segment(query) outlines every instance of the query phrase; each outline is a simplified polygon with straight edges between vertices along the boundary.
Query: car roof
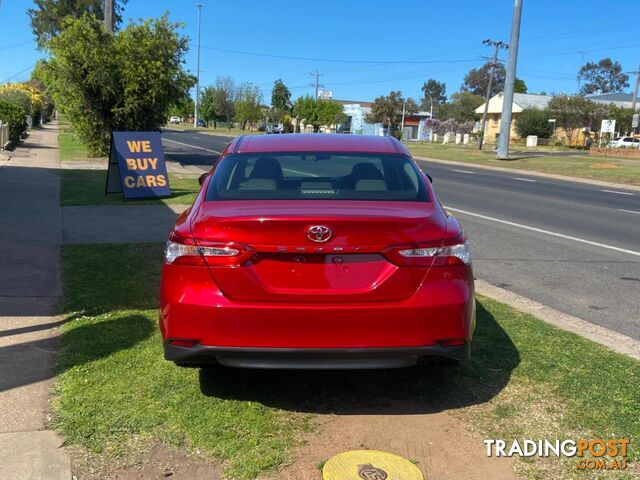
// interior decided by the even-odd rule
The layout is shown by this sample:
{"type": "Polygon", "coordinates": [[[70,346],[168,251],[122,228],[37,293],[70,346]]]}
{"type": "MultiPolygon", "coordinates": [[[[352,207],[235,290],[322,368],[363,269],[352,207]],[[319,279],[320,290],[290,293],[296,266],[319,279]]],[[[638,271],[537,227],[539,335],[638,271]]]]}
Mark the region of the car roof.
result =
{"type": "Polygon", "coordinates": [[[410,155],[406,147],[393,137],[380,136],[337,134],[293,134],[240,136],[233,140],[226,153],[253,153],[276,152],[355,152],[370,153],[401,154],[410,155]]]}

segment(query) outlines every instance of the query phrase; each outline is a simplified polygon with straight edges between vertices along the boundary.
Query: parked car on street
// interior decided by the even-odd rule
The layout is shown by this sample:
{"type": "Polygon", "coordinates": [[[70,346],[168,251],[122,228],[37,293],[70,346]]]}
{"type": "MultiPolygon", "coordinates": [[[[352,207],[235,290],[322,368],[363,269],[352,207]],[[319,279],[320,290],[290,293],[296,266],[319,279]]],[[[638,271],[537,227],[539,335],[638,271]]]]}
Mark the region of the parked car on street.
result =
{"type": "Polygon", "coordinates": [[[265,127],[265,133],[268,134],[280,134],[284,133],[284,125],[281,123],[274,124],[270,123],[267,123],[265,127]]]}
{"type": "Polygon", "coordinates": [[[608,144],[609,148],[640,148],[640,139],[631,137],[619,137],[611,140],[608,144]]]}
{"type": "Polygon", "coordinates": [[[176,116],[171,116],[169,122],[171,124],[179,124],[180,122],[180,118],[176,116]]]}
{"type": "Polygon", "coordinates": [[[197,124],[198,127],[205,127],[207,126],[206,122],[202,119],[198,119],[197,124]]]}
{"type": "Polygon", "coordinates": [[[382,368],[412,366],[433,355],[461,361],[468,358],[475,325],[474,284],[469,245],[457,220],[441,206],[428,176],[420,170],[403,144],[390,137],[302,134],[240,136],[230,143],[209,173],[201,176],[201,189],[192,207],[179,216],[166,245],[161,284],[160,323],[166,359],[187,366],[216,362],[224,366],[258,368],[382,368]]]}

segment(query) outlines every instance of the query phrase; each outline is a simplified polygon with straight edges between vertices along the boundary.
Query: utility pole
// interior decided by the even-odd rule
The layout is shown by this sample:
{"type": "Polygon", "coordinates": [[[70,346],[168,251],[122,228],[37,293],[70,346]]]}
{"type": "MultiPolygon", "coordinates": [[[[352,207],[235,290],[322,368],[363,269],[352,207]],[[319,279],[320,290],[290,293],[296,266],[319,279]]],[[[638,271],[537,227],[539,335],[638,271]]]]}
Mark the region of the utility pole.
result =
{"type": "MultiPolygon", "coordinates": [[[[632,98],[632,113],[637,115],[636,108],[638,99],[638,95],[640,84],[640,64],[638,70],[634,72],[627,72],[636,75],[636,79],[634,88],[634,92],[632,98]]],[[[632,127],[631,132],[633,137],[638,132],[639,127],[632,127]]]]}
{"type": "Polygon", "coordinates": [[[105,31],[109,33],[113,33],[114,29],[114,0],[104,0],[104,25],[105,31]]]}
{"type": "MultiPolygon", "coordinates": [[[[319,81],[319,77],[325,75],[320,73],[319,73],[317,69],[315,72],[310,72],[310,76],[315,76],[315,99],[317,100],[318,99],[319,85],[320,87],[319,81]]],[[[314,84],[311,84],[311,86],[314,86],[314,84]]]]}
{"type": "Polygon", "coordinates": [[[481,129],[482,134],[480,138],[478,148],[481,150],[483,146],[489,102],[491,95],[493,80],[498,62],[498,53],[500,48],[508,49],[508,45],[501,41],[495,41],[488,39],[481,42],[484,44],[494,46],[495,49],[491,65],[491,70],[489,78],[485,100],[484,110],[481,122],[481,129]]]}
{"type": "Polygon", "coordinates": [[[197,73],[196,94],[195,104],[194,119],[194,127],[197,128],[198,126],[198,111],[200,88],[200,49],[201,27],[201,10],[204,5],[200,3],[195,5],[198,10],[198,24],[197,47],[197,65],[196,69],[197,73]]]}
{"type": "Polygon", "coordinates": [[[406,99],[403,100],[403,105],[402,114],[400,131],[401,135],[401,142],[403,138],[403,133],[405,120],[406,104],[406,99]]]}
{"type": "Polygon", "coordinates": [[[506,73],[500,133],[498,140],[498,145],[497,158],[501,160],[508,160],[509,141],[511,125],[512,111],[518,50],[522,8],[522,0],[515,0],[514,4],[511,31],[509,56],[506,73]]]}
{"type": "Polygon", "coordinates": [[[636,107],[638,98],[638,94],[640,85],[640,64],[639,67],[637,71],[631,72],[627,72],[630,74],[635,74],[636,78],[632,100],[632,108],[635,112],[636,107]]]}

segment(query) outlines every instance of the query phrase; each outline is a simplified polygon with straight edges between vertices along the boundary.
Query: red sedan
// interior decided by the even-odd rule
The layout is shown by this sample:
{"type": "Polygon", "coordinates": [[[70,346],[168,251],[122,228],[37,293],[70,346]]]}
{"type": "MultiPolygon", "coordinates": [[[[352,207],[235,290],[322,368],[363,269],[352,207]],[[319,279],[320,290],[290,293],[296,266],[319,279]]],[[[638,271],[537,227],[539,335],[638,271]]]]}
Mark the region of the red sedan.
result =
{"type": "Polygon", "coordinates": [[[474,284],[468,243],[458,221],[443,209],[427,176],[419,169],[405,147],[393,138],[343,135],[295,134],[275,136],[247,136],[234,139],[204,179],[194,205],[179,217],[167,243],[162,275],[160,323],[166,359],[181,365],[200,365],[212,362],[228,366],[259,368],[381,368],[411,366],[432,355],[461,360],[468,358],[475,325],[474,284]]]}

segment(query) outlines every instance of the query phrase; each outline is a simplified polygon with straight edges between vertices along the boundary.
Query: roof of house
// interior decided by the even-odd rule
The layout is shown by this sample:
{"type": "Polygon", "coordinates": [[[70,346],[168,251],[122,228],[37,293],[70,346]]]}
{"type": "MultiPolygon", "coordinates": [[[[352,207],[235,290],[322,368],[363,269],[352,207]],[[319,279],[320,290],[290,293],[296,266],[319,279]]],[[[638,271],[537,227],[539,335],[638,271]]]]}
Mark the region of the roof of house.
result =
{"type": "Polygon", "coordinates": [[[606,94],[599,93],[588,94],[584,97],[595,101],[620,102],[632,102],[633,98],[633,93],[618,92],[616,93],[604,93],[606,94]]]}
{"type": "MultiPolygon", "coordinates": [[[[530,94],[514,93],[512,112],[517,113],[521,112],[524,108],[532,108],[543,109],[546,107],[553,97],[548,95],[530,94]]],[[[503,92],[500,92],[492,97],[489,101],[488,113],[501,113],[503,104],[503,92]]],[[[476,109],[475,112],[480,114],[484,113],[484,103],[476,109]]]]}
{"type": "Polygon", "coordinates": [[[331,101],[342,104],[343,105],[359,105],[363,107],[371,107],[373,104],[373,102],[365,101],[356,101],[346,100],[332,99],[331,101]]]}
{"type": "MultiPolygon", "coordinates": [[[[533,108],[542,109],[546,108],[553,96],[546,95],[514,93],[512,113],[520,113],[524,108],[533,108]]],[[[611,93],[607,94],[593,94],[587,95],[584,97],[594,102],[607,104],[612,103],[620,107],[629,108],[632,106],[632,94],[628,93],[611,93]]],[[[501,113],[503,104],[503,91],[493,96],[489,101],[488,113],[501,113]]],[[[481,115],[484,111],[484,103],[474,111],[481,115]]],[[[637,106],[640,108],[640,101],[637,106]]]]}
{"type": "Polygon", "coordinates": [[[307,134],[254,135],[237,137],[229,146],[226,153],[255,153],[278,152],[353,152],[384,153],[388,154],[399,153],[408,154],[406,147],[394,138],[385,136],[328,134],[307,134]]]}

